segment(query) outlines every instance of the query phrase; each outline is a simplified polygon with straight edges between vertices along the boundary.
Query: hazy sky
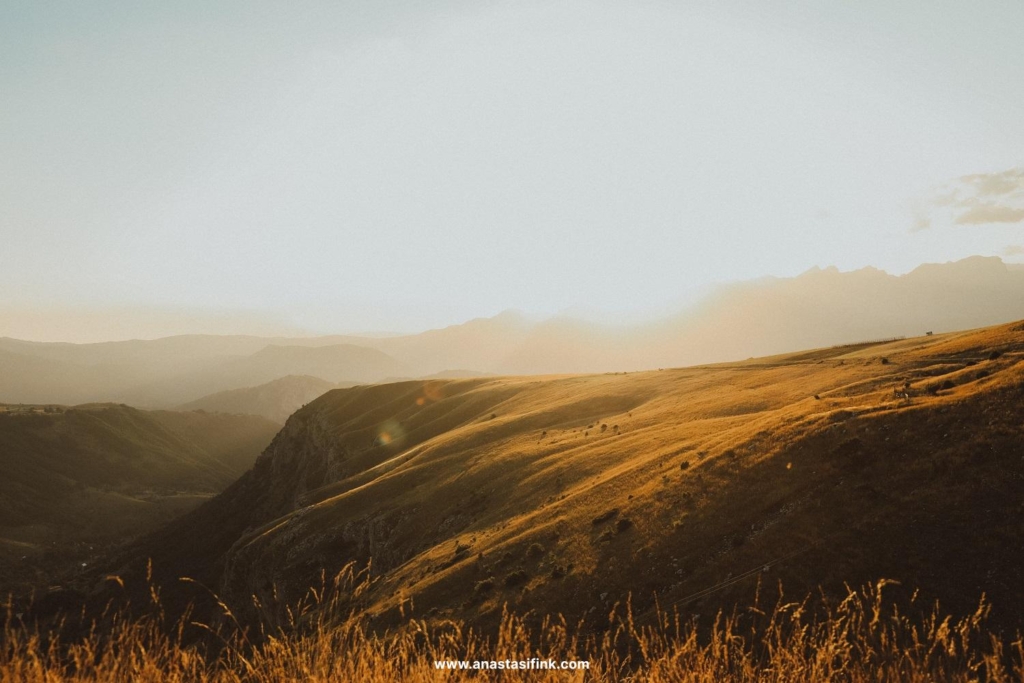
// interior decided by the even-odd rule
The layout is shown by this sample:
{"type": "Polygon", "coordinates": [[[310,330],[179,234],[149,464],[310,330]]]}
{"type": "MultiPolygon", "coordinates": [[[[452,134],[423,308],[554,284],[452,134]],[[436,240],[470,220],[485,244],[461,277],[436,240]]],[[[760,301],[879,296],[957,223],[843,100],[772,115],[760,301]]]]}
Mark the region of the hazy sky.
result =
{"type": "Polygon", "coordinates": [[[845,270],[871,265],[902,273],[921,263],[984,254],[1024,261],[1024,4],[1018,0],[955,3],[927,0],[840,2],[182,2],[158,3],[4,1],[0,6],[0,334],[73,339],[195,331],[424,329],[515,308],[542,316],[562,311],[654,311],[677,305],[708,284],[834,264],[845,270]],[[132,310],[163,318],[163,327],[132,323],[132,310]]]}

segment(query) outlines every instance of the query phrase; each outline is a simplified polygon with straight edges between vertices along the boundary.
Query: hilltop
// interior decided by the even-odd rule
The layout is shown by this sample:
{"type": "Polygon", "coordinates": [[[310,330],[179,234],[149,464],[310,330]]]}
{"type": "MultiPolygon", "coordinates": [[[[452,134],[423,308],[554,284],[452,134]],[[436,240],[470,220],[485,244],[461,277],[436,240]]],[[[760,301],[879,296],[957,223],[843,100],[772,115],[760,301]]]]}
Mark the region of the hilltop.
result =
{"type": "Polygon", "coordinates": [[[293,599],[348,562],[369,563],[379,581],[359,608],[379,627],[397,623],[402,613],[493,625],[506,604],[516,613],[558,613],[599,622],[613,603],[629,599],[640,616],[659,605],[705,616],[750,598],[760,578],[768,588],[780,582],[796,595],[821,588],[842,596],[844,585],[894,578],[957,611],[970,610],[985,592],[1004,623],[1015,625],[1024,605],[1020,549],[1024,470],[1020,449],[1024,418],[1024,323],[981,330],[839,346],[733,363],[627,374],[419,381],[332,390],[295,413],[249,472],[216,498],[142,541],[115,564],[129,582],[140,576],[143,558],[151,558],[172,599],[196,597],[172,581],[189,574],[214,587],[243,613],[250,597],[293,599]]]}

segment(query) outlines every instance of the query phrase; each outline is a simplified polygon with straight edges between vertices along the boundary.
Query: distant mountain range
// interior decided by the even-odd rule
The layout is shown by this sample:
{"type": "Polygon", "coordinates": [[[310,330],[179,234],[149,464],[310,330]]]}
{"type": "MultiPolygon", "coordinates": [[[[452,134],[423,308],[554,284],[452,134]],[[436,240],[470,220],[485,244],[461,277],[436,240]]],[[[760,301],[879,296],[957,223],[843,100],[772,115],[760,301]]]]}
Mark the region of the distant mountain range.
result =
{"type": "MultiPolygon", "coordinates": [[[[404,378],[467,376],[482,374],[545,374],[639,370],[726,361],[857,341],[981,327],[1024,317],[1024,266],[1007,264],[994,257],[972,257],[957,262],[925,265],[898,277],[870,267],[846,273],[833,268],[811,270],[793,278],[768,278],[721,287],[698,305],[657,322],[628,326],[602,325],[563,316],[535,323],[515,311],[409,336],[331,336],[308,338],[266,338],[247,336],[191,336],[91,344],[45,343],[0,338],[0,401],[78,403],[92,401],[116,401],[148,408],[198,404],[210,394],[257,386],[291,375],[303,375],[331,383],[368,383],[404,378]]],[[[268,415],[268,402],[296,406],[293,399],[269,398],[276,391],[295,396],[287,383],[260,390],[258,414],[268,415]]],[[[223,398],[225,411],[236,398],[223,398]]]]}

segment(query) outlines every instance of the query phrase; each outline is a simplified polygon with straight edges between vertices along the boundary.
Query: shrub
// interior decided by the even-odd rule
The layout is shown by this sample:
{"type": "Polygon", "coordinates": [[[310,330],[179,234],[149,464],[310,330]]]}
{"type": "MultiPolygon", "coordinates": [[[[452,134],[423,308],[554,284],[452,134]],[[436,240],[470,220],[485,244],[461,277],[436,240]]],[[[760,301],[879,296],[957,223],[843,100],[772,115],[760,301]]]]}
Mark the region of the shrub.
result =
{"type": "Polygon", "coordinates": [[[619,512],[618,508],[613,508],[599,515],[592,520],[592,525],[598,525],[608,521],[615,517],[619,512]]]}
{"type": "Polygon", "coordinates": [[[505,586],[511,587],[523,584],[527,582],[529,578],[529,576],[525,570],[517,569],[506,575],[504,582],[505,586]]]}

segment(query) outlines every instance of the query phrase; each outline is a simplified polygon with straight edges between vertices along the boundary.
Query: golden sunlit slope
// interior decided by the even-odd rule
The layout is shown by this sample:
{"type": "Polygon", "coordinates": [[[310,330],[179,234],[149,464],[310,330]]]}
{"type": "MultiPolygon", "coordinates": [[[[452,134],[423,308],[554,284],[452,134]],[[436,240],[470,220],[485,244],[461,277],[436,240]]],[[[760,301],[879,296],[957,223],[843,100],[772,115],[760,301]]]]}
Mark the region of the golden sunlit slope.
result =
{"type": "Polygon", "coordinates": [[[1024,606],[1020,548],[1024,533],[1024,325],[1018,323],[985,330],[824,349],[733,364],[628,374],[398,383],[331,391],[295,414],[247,475],[217,498],[147,540],[134,555],[152,558],[168,579],[188,573],[217,584],[222,595],[242,606],[251,594],[295,596],[349,561],[371,562],[379,583],[363,607],[387,625],[403,608],[425,616],[451,616],[482,623],[497,620],[505,603],[517,610],[599,619],[614,602],[631,596],[639,613],[654,608],[653,598],[700,614],[747,598],[760,577],[801,594],[820,585],[827,590],[880,578],[900,579],[955,609],[970,609],[986,591],[1004,616],[1014,620],[1024,606]]]}

